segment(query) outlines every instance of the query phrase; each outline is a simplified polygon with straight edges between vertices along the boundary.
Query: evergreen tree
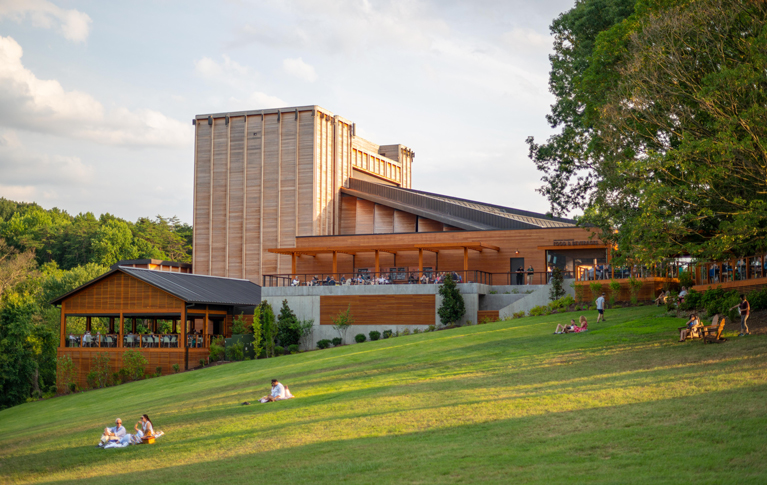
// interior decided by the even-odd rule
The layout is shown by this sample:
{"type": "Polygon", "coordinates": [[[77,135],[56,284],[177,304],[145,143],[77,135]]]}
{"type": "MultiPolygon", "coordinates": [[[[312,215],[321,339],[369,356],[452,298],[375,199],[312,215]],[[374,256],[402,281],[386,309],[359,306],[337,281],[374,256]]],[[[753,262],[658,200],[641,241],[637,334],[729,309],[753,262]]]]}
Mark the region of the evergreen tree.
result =
{"type": "Polygon", "coordinates": [[[277,329],[277,340],[280,346],[285,347],[290,345],[299,344],[301,336],[301,332],[299,322],[295,314],[290,308],[286,299],[282,303],[282,307],[278,316],[277,329]]]}
{"type": "Polygon", "coordinates": [[[550,299],[552,301],[554,301],[565,296],[566,292],[563,287],[563,274],[561,268],[557,267],[553,267],[551,278],[550,299]]]}
{"type": "Polygon", "coordinates": [[[261,311],[261,316],[263,340],[264,342],[263,346],[266,352],[267,357],[274,357],[275,339],[277,335],[277,327],[273,310],[270,304],[264,300],[260,305],[261,311]]]}
{"type": "Polygon", "coordinates": [[[441,323],[446,326],[453,324],[462,318],[465,313],[465,304],[462,296],[459,291],[455,282],[450,274],[448,274],[439,289],[439,293],[442,297],[442,303],[438,311],[441,323]]]}
{"type": "Polygon", "coordinates": [[[253,322],[251,326],[254,338],[254,344],[253,342],[254,352],[257,359],[263,347],[262,342],[262,316],[261,318],[262,306],[260,305],[255,308],[253,318],[253,322]]]}

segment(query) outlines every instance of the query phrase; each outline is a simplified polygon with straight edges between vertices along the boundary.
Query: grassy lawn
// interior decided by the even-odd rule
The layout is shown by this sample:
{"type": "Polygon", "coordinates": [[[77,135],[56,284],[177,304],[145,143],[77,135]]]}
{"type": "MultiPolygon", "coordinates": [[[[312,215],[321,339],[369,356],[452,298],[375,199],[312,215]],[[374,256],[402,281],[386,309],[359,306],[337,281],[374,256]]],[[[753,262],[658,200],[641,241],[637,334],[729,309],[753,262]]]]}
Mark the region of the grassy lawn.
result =
{"type": "Polygon", "coordinates": [[[272,359],[237,363],[19,406],[0,412],[0,483],[286,483],[523,483],[529,482],[690,483],[766,483],[767,475],[767,335],[736,338],[735,326],[728,323],[728,343],[704,346],[701,341],[678,343],[676,330],[685,320],[663,317],[655,306],[608,311],[608,322],[596,325],[594,311],[586,334],[553,335],[555,325],[569,320],[574,314],[528,318],[393,339],[272,359]],[[142,412],[167,434],[154,445],[105,450],[93,448],[103,428],[120,416],[130,431],[142,412]],[[271,404],[239,405],[267,394],[272,376],[289,385],[297,399],[271,404]]]}

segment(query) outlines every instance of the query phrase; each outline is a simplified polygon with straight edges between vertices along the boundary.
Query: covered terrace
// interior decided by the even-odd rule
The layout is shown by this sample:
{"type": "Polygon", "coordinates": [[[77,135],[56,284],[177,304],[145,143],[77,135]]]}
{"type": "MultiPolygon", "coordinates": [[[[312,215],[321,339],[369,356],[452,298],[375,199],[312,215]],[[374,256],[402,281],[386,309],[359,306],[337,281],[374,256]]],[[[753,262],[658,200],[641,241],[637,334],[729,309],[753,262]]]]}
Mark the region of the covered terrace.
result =
{"type": "Polygon", "coordinates": [[[135,349],[147,355],[152,371],[158,365],[168,372],[174,363],[188,369],[190,357],[194,365],[208,356],[211,341],[218,336],[228,336],[234,316],[243,313],[252,313],[252,308],[260,302],[260,287],[247,280],[206,276],[118,266],[111,271],[50,302],[61,307],[61,319],[59,356],[68,355],[75,361],[80,361],[79,373],[87,373],[88,357],[95,352],[106,352],[112,355],[119,370],[122,354],[128,349],[135,349]]]}

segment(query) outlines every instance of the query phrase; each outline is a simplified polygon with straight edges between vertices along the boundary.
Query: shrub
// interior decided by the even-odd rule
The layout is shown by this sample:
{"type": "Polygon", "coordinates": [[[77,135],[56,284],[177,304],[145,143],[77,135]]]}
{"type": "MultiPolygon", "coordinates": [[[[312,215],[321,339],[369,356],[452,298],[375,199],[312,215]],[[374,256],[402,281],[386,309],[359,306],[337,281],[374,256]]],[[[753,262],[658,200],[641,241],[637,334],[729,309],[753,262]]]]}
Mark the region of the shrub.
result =
{"type": "Polygon", "coordinates": [[[489,294],[497,294],[497,291],[495,290],[491,290],[490,289],[489,294]]]}
{"type": "Polygon", "coordinates": [[[547,306],[536,306],[531,309],[530,308],[529,315],[532,316],[540,316],[546,314],[547,311],[549,311],[549,307],[547,306]]]}
{"type": "Polygon", "coordinates": [[[336,337],[331,340],[331,341],[334,347],[335,347],[339,346],[343,344],[343,339],[340,337],[336,337]]]}
{"type": "Polygon", "coordinates": [[[611,280],[609,284],[610,292],[609,302],[611,307],[615,306],[615,304],[620,293],[621,287],[620,282],[615,280],[611,280]]]}
{"type": "MultiPolygon", "coordinates": [[[[345,339],[346,334],[351,325],[354,323],[354,319],[350,312],[350,303],[345,312],[340,312],[337,316],[333,321],[333,327],[339,334],[340,339],[342,344],[345,339]]],[[[338,346],[335,343],[336,339],[333,338],[334,346],[338,346]]]]}
{"type": "Polygon", "coordinates": [[[236,317],[233,323],[232,330],[232,335],[244,334],[249,333],[246,322],[244,318],[244,314],[242,313],[236,317]]]}
{"type": "Polygon", "coordinates": [[[262,359],[266,358],[266,350],[262,348],[256,358],[258,359],[262,359]]]}
{"type": "Polygon", "coordinates": [[[431,332],[437,331],[436,330],[436,325],[429,325],[428,327],[428,331],[431,332]]]}
{"type": "MultiPolygon", "coordinates": [[[[157,377],[158,376],[162,375],[162,367],[160,366],[157,366],[155,369],[157,377]]],[[[203,361],[201,358],[201,362],[203,361]]]]}
{"type": "Polygon", "coordinates": [[[210,361],[215,362],[220,361],[224,359],[226,355],[223,342],[224,342],[223,336],[216,336],[212,341],[210,347],[210,353],[209,355],[210,361]]]}
{"type": "Polygon", "coordinates": [[[271,306],[265,299],[260,305],[261,332],[263,337],[263,346],[266,351],[266,357],[274,356],[275,344],[276,346],[275,339],[277,335],[277,325],[275,321],[275,316],[271,306]]]}
{"type": "Polygon", "coordinates": [[[689,289],[689,288],[695,284],[694,278],[690,271],[684,271],[680,270],[679,277],[680,285],[685,287],[689,289]]]}
{"type": "Polygon", "coordinates": [[[677,305],[678,295],[676,292],[670,291],[667,293],[666,306],[667,311],[676,311],[677,309],[677,305]]]}
{"type": "Polygon", "coordinates": [[[524,311],[519,311],[521,312],[517,312],[513,313],[512,318],[522,318],[526,315],[524,311]]]}
{"type": "Polygon", "coordinates": [[[381,332],[377,331],[372,331],[368,334],[369,336],[371,341],[375,341],[379,340],[381,336],[381,332]]]}
{"type": "Polygon", "coordinates": [[[550,291],[550,300],[555,301],[560,299],[565,296],[566,292],[563,287],[564,276],[561,268],[555,266],[552,270],[550,282],[551,286],[550,291]]]}
{"type": "Polygon", "coordinates": [[[548,306],[552,311],[555,310],[567,309],[571,306],[575,304],[575,300],[572,296],[568,295],[551,302],[548,306]]]}
{"type": "Polygon", "coordinates": [[[275,356],[279,356],[284,354],[284,347],[277,345],[279,346],[275,346],[274,350],[274,354],[275,356]]]}
{"type": "Polygon", "coordinates": [[[91,370],[87,376],[88,386],[92,388],[104,388],[108,386],[111,373],[109,366],[110,360],[108,353],[98,353],[92,358],[91,370]]]}
{"type": "Polygon", "coordinates": [[[441,323],[446,326],[453,324],[462,318],[465,313],[465,305],[464,300],[455,282],[449,273],[445,279],[443,284],[439,286],[439,293],[442,298],[442,302],[438,311],[438,313],[441,323]]]}
{"type": "Polygon", "coordinates": [[[286,350],[287,350],[287,353],[291,354],[295,354],[299,352],[299,345],[297,344],[293,344],[289,346],[288,346],[286,350]]]}
{"type": "Polygon", "coordinates": [[[262,306],[258,305],[254,310],[253,318],[251,328],[252,333],[254,338],[253,343],[253,350],[255,358],[259,357],[263,348],[262,335],[262,317],[261,319],[262,306]]]}
{"type": "Polygon", "coordinates": [[[97,375],[95,371],[91,370],[86,376],[86,379],[88,387],[94,389],[98,388],[98,384],[97,375]]]}
{"type": "Polygon", "coordinates": [[[148,363],[148,362],[141,352],[131,349],[129,349],[124,352],[122,359],[123,368],[126,372],[127,376],[129,380],[137,380],[143,378],[145,374],[145,367],[148,363]]]}
{"type": "Polygon", "coordinates": [[[392,337],[393,333],[392,330],[384,330],[384,331],[382,335],[383,339],[387,339],[391,337],[392,337]]]}
{"type": "Polygon", "coordinates": [[[355,341],[358,343],[362,343],[366,341],[366,337],[365,335],[360,333],[355,336],[355,341]]]}
{"type": "Polygon", "coordinates": [[[199,359],[200,366],[203,367],[205,366],[205,359],[199,359]]]}
{"type": "Polygon", "coordinates": [[[638,301],[638,294],[643,284],[643,282],[637,278],[631,276],[628,280],[629,284],[631,304],[636,305],[638,301]]]}
{"type": "Polygon", "coordinates": [[[174,372],[174,373],[178,373],[180,371],[180,367],[179,364],[174,364],[171,366],[174,372]]]}
{"type": "Polygon", "coordinates": [[[122,383],[121,375],[117,372],[113,372],[111,375],[110,380],[110,386],[118,385],[122,383]]]}
{"type": "Polygon", "coordinates": [[[331,344],[332,343],[330,340],[326,339],[322,339],[317,342],[317,347],[320,349],[324,349],[328,348],[331,344]]]}
{"type": "Polygon", "coordinates": [[[417,328],[414,328],[412,332],[414,335],[417,334],[421,333],[421,330],[417,328]]]}
{"type": "Polygon", "coordinates": [[[410,335],[411,331],[407,328],[402,331],[402,335],[410,335]]]}
{"type": "Polygon", "coordinates": [[[602,285],[600,282],[594,281],[589,282],[589,287],[592,294],[592,298],[595,300],[596,299],[600,296],[603,291],[602,285]]]}
{"type": "Polygon", "coordinates": [[[57,375],[56,373],[57,381],[57,390],[62,393],[65,394],[69,393],[71,388],[70,384],[75,382],[76,374],[73,362],[69,356],[65,355],[57,358],[57,375]]]}
{"type": "Polygon", "coordinates": [[[313,318],[308,320],[303,320],[299,321],[300,338],[300,342],[306,350],[310,347],[313,334],[314,324],[313,318]]]}

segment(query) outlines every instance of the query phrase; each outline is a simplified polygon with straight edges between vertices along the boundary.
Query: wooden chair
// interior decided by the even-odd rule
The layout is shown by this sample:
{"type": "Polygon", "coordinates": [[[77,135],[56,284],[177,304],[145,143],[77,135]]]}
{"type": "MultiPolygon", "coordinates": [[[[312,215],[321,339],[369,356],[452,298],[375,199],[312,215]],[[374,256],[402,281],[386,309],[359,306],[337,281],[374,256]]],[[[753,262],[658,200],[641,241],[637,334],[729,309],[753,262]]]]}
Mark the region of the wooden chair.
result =
{"type": "Polygon", "coordinates": [[[721,343],[726,341],[727,339],[721,337],[725,324],[727,318],[716,315],[714,318],[712,325],[703,328],[703,339],[704,343],[721,343]]]}
{"type": "MultiPolygon", "coordinates": [[[[692,339],[699,339],[703,338],[704,330],[707,327],[699,326],[693,326],[690,330],[686,335],[685,340],[692,339]]],[[[687,325],[682,327],[678,327],[677,331],[681,333],[681,331],[687,328],[687,325]]],[[[714,326],[718,321],[719,315],[714,316],[714,326]]]]}

